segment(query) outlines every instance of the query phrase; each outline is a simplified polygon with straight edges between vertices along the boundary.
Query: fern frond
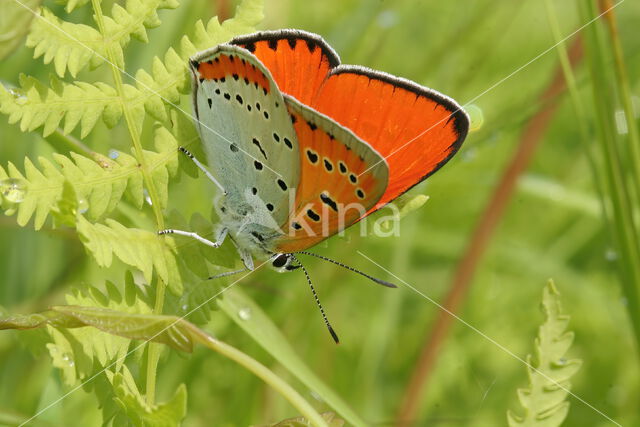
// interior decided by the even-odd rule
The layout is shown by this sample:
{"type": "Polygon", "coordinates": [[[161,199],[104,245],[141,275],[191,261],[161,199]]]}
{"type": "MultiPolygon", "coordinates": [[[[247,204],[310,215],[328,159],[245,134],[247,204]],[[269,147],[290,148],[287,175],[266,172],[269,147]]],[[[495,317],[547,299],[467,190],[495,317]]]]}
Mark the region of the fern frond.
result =
{"type": "Polygon", "coordinates": [[[23,198],[14,208],[17,212],[17,223],[21,226],[25,226],[35,213],[34,228],[37,230],[42,227],[49,213],[60,197],[63,189],[64,177],[60,171],[47,159],[40,157],[39,162],[42,172],[26,157],[24,165],[25,171],[24,175],[11,163],[8,164],[7,173],[0,165],[0,176],[17,180],[23,188],[23,198]]]}
{"type": "MultiPolygon", "coordinates": [[[[38,158],[40,170],[26,157],[23,175],[14,164],[9,163],[6,171],[0,165],[0,180],[14,179],[22,185],[24,193],[23,200],[17,204],[3,207],[14,211],[5,211],[6,215],[17,211],[17,223],[24,227],[35,214],[34,226],[36,230],[41,228],[49,214],[59,209],[58,202],[62,199],[65,181],[72,185],[77,200],[85,201],[84,212],[91,220],[96,220],[111,212],[122,198],[123,194],[128,194],[130,199],[140,208],[144,200],[143,176],[137,161],[134,157],[125,153],[117,153],[117,159],[113,160],[96,154],[92,159],[72,152],[69,157],[58,154],[52,154],[57,165],[44,158],[38,158]]],[[[178,160],[177,141],[167,129],[158,126],[155,133],[155,145],[158,151],[143,151],[158,189],[160,206],[165,209],[168,199],[168,186],[169,178],[178,172],[178,160]]]]}
{"type": "Polygon", "coordinates": [[[152,280],[152,274],[155,269],[159,278],[165,282],[173,293],[181,295],[183,287],[181,277],[179,273],[174,253],[175,247],[170,239],[166,239],[152,232],[146,230],[127,228],[114,220],[108,219],[105,224],[93,224],[79,215],[77,223],[77,229],[82,241],[100,266],[107,267],[111,265],[114,255],[124,263],[140,270],[149,284],[152,280]]]}
{"type": "MultiPolygon", "coordinates": [[[[109,48],[118,68],[124,68],[123,50],[133,36],[144,43],[148,41],[146,29],[157,27],[160,23],[157,13],[157,9],[170,8],[175,8],[179,5],[176,0],[128,0],[124,8],[116,3],[112,9],[112,16],[104,19],[104,35],[93,27],[86,25],[67,22],[57,17],[48,9],[42,8],[41,19],[36,19],[27,39],[27,47],[34,47],[34,59],[43,56],[45,65],[53,61],[57,75],[63,77],[67,69],[73,77],[88,65],[94,68],[102,64],[109,56],[109,48]]],[[[75,7],[76,3],[69,2],[67,7],[75,7]]]]}
{"type": "Polygon", "coordinates": [[[186,414],[187,393],[185,384],[181,384],[177,389],[172,398],[167,402],[156,405],[148,405],[138,388],[133,377],[128,369],[125,366],[120,373],[112,374],[110,371],[107,375],[113,385],[113,391],[116,393],[114,399],[121,409],[122,413],[116,416],[113,425],[128,425],[158,427],[168,427],[181,425],[182,420],[186,414]]]}
{"type": "Polygon", "coordinates": [[[185,93],[189,88],[189,80],[187,64],[188,58],[197,52],[229,40],[235,36],[255,31],[255,26],[260,23],[263,17],[263,0],[244,0],[237,8],[234,18],[226,20],[221,24],[216,17],[212,18],[206,26],[200,20],[196,23],[194,35],[191,39],[185,36],[181,39],[179,53],[171,47],[167,52],[162,62],[158,57],[154,57],[151,74],[141,69],[136,72],[136,85],[140,92],[140,98],[148,112],[163,123],[167,119],[164,103],[178,103],[180,93],[185,93]]]}
{"type": "Polygon", "coordinates": [[[9,123],[15,123],[20,121],[20,129],[24,132],[29,132],[43,126],[43,136],[47,136],[57,129],[64,117],[64,124],[63,131],[67,134],[71,132],[80,124],[83,139],[93,128],[100,117],[109,128],[115,126],[122,114],[122,101],[117,95],[115,89],[106,84],[99,82],[92,84],[81,82],[71,84],[63,83],[53,77],[51,83],[52,88],[47,87],[31,76],[20,75],[20,89],[12,92],[0,85],[0,112],[9,115],[9,123]]]}
{"type": "Polygon", "coordinates": [[[46,65],[53,61],[56,73],[62,77],[67,69],[74,78],[76,74],[90,63],[92,67],[96,67],[102,63],[107,53],[103,38],[99,31],[90,26],[63,21],[47,8],[42,7],[40,17],[34,20],[31,30],[27,38],[26,46],[34,49],[34,59],[44,55],[43,61],[46,65]]]}
{"type": "Polygon", "coordinates": [[[524,410],[524,416],[519,416],[509,411],[507,415],[509,425],[513,427],[518,426],[559,426],[567,416],[570,403],[565,401],[570,387],[570,379],[580,368],[582,361],[578,359],[566,360],[565,354],[573,342],[574,334],[566,331],[569,320],[569,316],[562,314],[559,299],[559,294],[553,282],[549,281],[543,292],[542,308],[545,316],[545,322],[540,326],[538,336],[535,341],[535,354],[527,356],[529,384],[528,388],[518,390],[518,398],[524,410]]]}
{"type": "MultiPolygon", "coordinates": [[[[109,366],[110,371],[117,372],[124,368],[125,357],[130,347],[131,339],[101,331],[84,328],[65,329],[51,325],[46,327],[53,341],[46,345],[53,360],[53,364],[61,370],[66,384],[72,386],[85,379],[90,378],[105,367],[109,366]]],[[[130,275],[128,275],[125,284],[125,298],[112,282],[106,282],[107,296],[93,286],[89,286],[83,289],[75,289],[65,297],[68,304],[101,309],[111,309],[126,313],[143,313],[148,314],[152,312],[150,304],[142,298],[130,275]]]]}
{"type": "Polygon", "coordinates": [[[81,7],[87,4],[91,0],[57,0],[58,3],[65,4],[65,12],[70,13],[77,8],[81,7]]]}

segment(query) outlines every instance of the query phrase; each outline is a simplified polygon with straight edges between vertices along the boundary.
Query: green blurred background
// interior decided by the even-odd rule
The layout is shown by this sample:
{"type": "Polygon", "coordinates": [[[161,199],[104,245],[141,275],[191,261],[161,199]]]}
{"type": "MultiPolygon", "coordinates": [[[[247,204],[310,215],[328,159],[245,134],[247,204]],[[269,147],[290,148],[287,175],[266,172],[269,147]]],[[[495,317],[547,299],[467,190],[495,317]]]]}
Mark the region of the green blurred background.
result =
{"type": "MultiPolygon", "coordinates": [[[[522,359],[533,350],[533,341],[543,317],[539,308],[543,286],[553,277],[576,339],[567,357],[583,359],[583,367],[572,380],[571,391],[622,425],[640,425],[638,354],[616,267],[618,253],[602,212],[590,164],[581,135],[575,111],[566,93],[561,96],[524,173],[515,180],[515,188],[485,250],[479,254],[477,266],[457,313],[468,325],[456,320],[439,349],[418,409],[407,425],[506,425],[506,410],[518,408],[516,389],[527,385],[526,366],[486,338],[487,336],[522,359]]],[[[298,28],[320,34],[337,50],[344,63],[363,65],[405,77],[449,95],[462,104],[472,103],[474,127],[458,155],[443,169],[409,194],[430,196],[428,203],[402,220],[399,237],[361,237],[356,229],[317,246],[315,251],[387,280],[399,282],[356,252],[362,252],[440,304],[450,292],[455,274],[476,229],[530,122],[550,105],[539,101],[560,66],[543,1],[506,1],[328,0],[322,1],[266,0],[263,29],[298,28]]],[[[397,289],[385,289],[318,259],[305,260],[327,313],[342,341],[338,347],[329,338],[301,272],[282,275],[264,269],[239,284],[267,313],[314,372],[333,388],[371,425],[393,425],[422,350],[440,309],[431,301],[402,285],[397,289]]],[[[106,277],[122,278],[118,264],[106,271],[95,266],[72,230],[19,228],[11,216],[0,218],[0,305],[6,313],[29,313],[63,301],[67,289],[87,283],[100,286],[106,277]]],[[[199,347],[191,356],[166,351],[160,363],[158,383],[158,398],[169,397],[181,382],[187,383],[189,395],[185,426],[262,424],[297,415],[294,409],[260,380],[219,355],[199,347]]],[[[66,390],[44,348],[29,345],[28,333],[4,332],[0,334],[0,410],[25,416],[66,390]]],[[[186,1],[178,9],[160,11],[163,26],[149,32],[150,44],[133,41],[127,51],[127,68],[143,68],[192,29],[194,20],[233,15],[234,1],[186,1]]],[[[615,9],[636,111],[640,111],[640,64],[640,2],[626,1],[615,9]]],[[[22,166],[24,157],[50,156],[56,150],[36,133],[22,133],[4,118],[0,120],[0,160],[22,166]]],[[[220,311],[203,328],[254,357],[303,390],[284,368],[220,311]]],[[[211,185],[184,175],[170,186],[171,206],[185,215],[211,212],[211,185]]],[[[52,424],[100,423],[95,397],[79,390],[39,418],[52,424]]],[[[0,80],[15,85],[20,71],[47,81],[51,68],[32,58],[32,50],[22,47],[0,65],[0,80]]],[[[100,122],[92,149],[106,154],[110,149],[128,150],[129,141],[123,124],[110,131],[100,122]]],[[[553,1],[562,35],[569,35],[584,24],[575,1],[553,1]]],[[[612,425],[604,417],[572,397],[566,425],[612,425]]],[[[593,113],[590,77],[583,63],[575,68],[577,86],[590,118],[593,113]]],[[[91,8],[83,8],[71,15],[74,22],[90,22],[91,8]]],[[[331,410],[308,391],[303,392],[320,410],[331,410]]],[[[60,6],[46,2],[55,11],[64,13],[60,6]]]]}

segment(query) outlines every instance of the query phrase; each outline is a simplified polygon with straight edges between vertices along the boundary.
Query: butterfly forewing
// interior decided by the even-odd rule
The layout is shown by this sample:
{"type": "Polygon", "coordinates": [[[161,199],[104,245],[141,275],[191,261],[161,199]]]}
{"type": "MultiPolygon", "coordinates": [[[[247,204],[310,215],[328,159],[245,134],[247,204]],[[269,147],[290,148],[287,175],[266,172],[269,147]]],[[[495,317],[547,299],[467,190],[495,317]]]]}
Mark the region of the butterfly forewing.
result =
{"type": "Polygon", "coordinates": [[[305,106],[292,97],[285,96],[287,107],[290,113],[299,144],[301,170],[300,183],[296,191],[292,214],[287,224],[283,224],[282,229],[288,231],[287,235],[278,239],[276,250],[280,252],[294,252],[311,246],[350,226],[372,208],[384,193],[388,183],[388,169],[385,161],[372,147],[335,121],[305,106]]]}
{"type": "Polygon", "coordinates": [[[318,36],[298,30],[282,30],[278,31],[267,31],[236,38],[231,43],[245,48],[257,56],[264,65],[270,70],[281,91],[294,97],[303,104],[310,105],[331,69],[339,64],[339,59],[336,53],[318,36]]]}
{"type": "Polygon", "coordinates": [[[300,174],[299,150],[295,131],[282,95],[267,69],[249,51],[236,46],[220,45],[215,48],[201,53],[192,59],[191,65],[195,83],[194,104],[200,133],[212,172],[226,191],[228,200],[243,201],[252,206],[256,205],[275,221],[276,225],[284,223],[289,215],[288,194],[291,188],[297,188],[300,174]]]}

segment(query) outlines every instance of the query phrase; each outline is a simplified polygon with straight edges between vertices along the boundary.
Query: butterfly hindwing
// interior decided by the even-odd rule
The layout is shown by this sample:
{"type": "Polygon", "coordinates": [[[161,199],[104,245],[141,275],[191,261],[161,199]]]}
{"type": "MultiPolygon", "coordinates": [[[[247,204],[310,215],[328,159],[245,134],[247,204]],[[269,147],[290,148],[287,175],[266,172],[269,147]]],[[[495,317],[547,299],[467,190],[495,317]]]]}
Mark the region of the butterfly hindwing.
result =
{"type": "Polygon", "coordinates": [[[300,171],[298,141],[283,96],[266,68],[250,52],[237,46],[220,45],[193,57],[191,64],[195,87],[194,94],[194,107],[201,136],[211,169],[227,193],[226,199],[237,203],[246,201],[251,205],[260,205],[266,216],[274,219],[275,225],[283,223],[289,215],[288,206],[288,192],[298,186],[300,171]]]}
{"type": "Polygon", "coordinates": [[[388,183],[388,167],[383,158],[370,146],[350,131],[329,118],[300,103],[294,98],[285,95],[285,100],[290,113],[299,144],[301,170],[300,175],[300,183],[296,190],[292,213],[287,224],[283,224],[282,229],[289,232],[280,238],[275,249],[280,252],[292,252],[307,248],[350,226],[364,215],[372,208],[384,193],[388,183]]]}

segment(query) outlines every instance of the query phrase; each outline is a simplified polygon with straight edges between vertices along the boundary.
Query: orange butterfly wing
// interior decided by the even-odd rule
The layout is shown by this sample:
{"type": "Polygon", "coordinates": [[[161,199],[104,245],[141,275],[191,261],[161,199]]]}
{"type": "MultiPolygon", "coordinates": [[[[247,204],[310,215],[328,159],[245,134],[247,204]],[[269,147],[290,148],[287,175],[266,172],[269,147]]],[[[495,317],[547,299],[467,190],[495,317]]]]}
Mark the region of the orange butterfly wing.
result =
{"type": "Polygon", "coordinates": [[[394,199],[438,170],[456,153],[467,134],[469,122],[468,116],[455,101],[437,92],[407,80],[362,67],[339,65],[339,58],[331,48],[318,36],[296,30],[283,30],[259,33],[232,41],[253,52],[269,69],[282,92],[294,97],[299,101],[328,116],[349,129],[369,144],[388,161],[389,172],[389,187],[369,213],[394,199]]]}
{"type": "Polygon", "coordinates": [[[300,184],[296,190],[292,208],[287,224],[282,224],[281,229],[287,231],[276,243],[276,251],[287,253],[299,251],[312,246],[351,225],[367,213],[384,194],[388,181],[388,168],[383,158],[365,142],[350,131],[329,118],[301,104],[295,98],[284,96],[298,138],[300,154],[300,184]]]}

